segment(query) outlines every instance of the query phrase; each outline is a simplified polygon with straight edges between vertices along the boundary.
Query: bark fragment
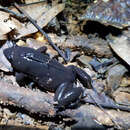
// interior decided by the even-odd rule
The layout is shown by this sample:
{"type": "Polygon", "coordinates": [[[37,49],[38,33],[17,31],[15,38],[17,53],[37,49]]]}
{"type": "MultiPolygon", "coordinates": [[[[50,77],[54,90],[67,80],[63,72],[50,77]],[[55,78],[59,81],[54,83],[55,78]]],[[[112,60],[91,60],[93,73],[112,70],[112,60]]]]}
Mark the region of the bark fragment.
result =
{"type": "Polygon", "coordinates": [[[0,97],[1,103],[5,102],[9,104],[11,104],[15,106],[22,107],[32,113],[40,113],[42,115],[54,115],[55,113],[55,111],[53,105],[54,101],[53,103],[53,97],[48,95],[47,93],[41,92],[35,92],[29,89],[21,87],[14,86],[10,84],[6,83],[2,81],[0,83],[1,90],[0,93],[0,97]]]}
{"type": "MultiPolygon", "coordinates": [[[[62,118],[64,122],[67,117],[70,120],[76,120],[78,124],[82,122],[82,120],[88,121],[90,119],[94,121],[99,123],[91,123],[98,128],[101,128],[101,125],[98,124],[106,124],[109,126],[113,125],[113,124],[109,116],[107,114],[102,120],[102,114],[104,114],[104,112],[100,109],[94,106],[86,104],[84,106],[83,104],[79,107],[75,109],[67,109],[63,111],[57,113],[55,107],[54,109],[54,105],[53,96],[49,94],[43,92],[37,91],[33,91],[30,89],[25,88],[12,85],[7,83],[3,81],[0,81],[0,85],[1,89],[0,94],[0,98],[1,104],[7,104],[20,107],[21,109],[21,107],[30,112],[30,113],[34,113],[39,115],[42,117],[46,116],[50,117],[54,117],[60,115],[62,118]],[[106,121],[108,122],[104,122],[104,120],[106,121]]],[[[114,120],[117,121],[117,124],[121,124],[121,127],[129,128],[130,120],[129,121],[130,113],[124,112],[122,110],[122,117],[119,111],[113,110],[108,110],[106,111],[110,113],[109,114],[113,115],[114,120]]],[[[104,102],[104,99],[106,103],[108,102],[110,103],[107,98],[107,101],[101,96],[99,97],[101,97],[104,102]]],[[[85,123],[84,121],[84,126],[87,127],[88,127],[88,123],[85,123]]],[[[94,92],[88,91],[86,92],[91,94],[94,92]]],[[[87,98],[84,99],[87,101],[87,98]]],[[[130,111],[130,108],[128,108],[129,109],[130,111]]]]}

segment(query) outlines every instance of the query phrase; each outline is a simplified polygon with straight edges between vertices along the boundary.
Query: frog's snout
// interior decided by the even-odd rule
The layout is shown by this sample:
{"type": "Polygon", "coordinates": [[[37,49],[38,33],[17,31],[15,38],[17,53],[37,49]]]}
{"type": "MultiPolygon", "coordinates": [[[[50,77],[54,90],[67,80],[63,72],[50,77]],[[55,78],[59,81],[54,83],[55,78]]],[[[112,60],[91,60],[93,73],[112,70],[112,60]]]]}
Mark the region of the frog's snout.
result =
{"type": "Polygon", "coordinates": [[[3,51],[3,52],[7,59],[10,61],[13,59],[13,48],[8,48],[3,51]]]}

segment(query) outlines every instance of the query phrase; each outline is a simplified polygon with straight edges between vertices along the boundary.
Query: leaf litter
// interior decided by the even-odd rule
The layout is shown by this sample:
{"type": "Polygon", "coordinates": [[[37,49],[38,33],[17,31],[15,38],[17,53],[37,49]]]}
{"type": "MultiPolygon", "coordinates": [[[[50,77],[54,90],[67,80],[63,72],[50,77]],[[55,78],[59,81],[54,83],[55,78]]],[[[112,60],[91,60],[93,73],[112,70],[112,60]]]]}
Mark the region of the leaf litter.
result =
{"type": "MultiPolygon", "coordinates": [[[[54,18],[58,19],[58,24],[53,25],[59,27],[60,24],[61,33],[57,35],[58,34],[47,29],[48,35],[51,39],[60,49],[65,50],[66,48],[70,48],[72,53],[71,58],[70,64],[74,64],[82,68],[91,75],[93,80],[94,88],[97,89],[99,95],[97,95],[91,90],[85,90],[87,96],[85,99],[89,104],[82,105],[79,108],[72,110],[71,109],[61,113],[61,115],[69,115],[69,118],[67,120],[71,121],[73,119],[78,122],[74,125],[65,125],[66,120],[62,117],[63,122],[61,124],[55,122],[50,119],[44,122],[45,118],[41,117],[37,120],[29,114],[18,111],[16,105],[20,108],[24,108],[32,113],[40,113],[39,115],[44,115],[45,110],[49,116],[55,115],[55,112],[53,104],[53,94],[49,93],[44,95],[44,93],[37,89],[20,88],[19,86],[11,76],[6,73],[11,66],[5,58],[3,58],[3,46],[0,50],[1,61],[0,65],[1,75],[1,86],[5,85],[5,88],[2,89],[1,94],[9,94],[6,88],[8,88],[11,84],[15,85],[10,88],[10,92],[15,93],[18,97],[21,92],[34,95],[41,96],[36,100],[40,102],[45,101],[44,103],[36,106],[30,102],[31,107],[27,107],[28,103],[23,105],[17,100],[11,100],[17,96],[7,95],[11,97],[5,97],[4,99],[0,96],[1,102],[0,111],[0,115],[4,117],[1,121],[1,125],[7,122],[7,124],[11,124],[15,122],[18,125],[22,125],[26,127],[28,126],[33,127],[44,128],[45,123],[45,130],[49,127],[56,128],[70,127],[74,128],[83,126],[87,128],[89,126],[93,127],[104,128],[104,124],[106,126],[105,128],[110,127],[115,128],[113,127],[128,129],[130,128],[130,113],[126,111],[108,109],[108,104],[116,108],[119,103],[123,109],[129,108],[130,100],[130,95],[129,88],[130,90],[129,77],[130,77],[129,73],[130,57],[129,53],[130,47],[130,35],[129,23],[130,21],[128,13],[129,11],[129,3],[127,0],[119,1],[109,1],[111,0],[105,1],[101,0],[97,1],[91,1],[87,3],[82,0],[77,2],[72,0],[69,4],[67,1],[61,3],[55,2],[51,5],[50,3],[44,2],[46,1],[27,5],[22,7],[36,22],[44,30],[54,18]],[[116,28],[120,28],[122,33],[121,36],[116,36],[110,35],[103,40],[98,34],[85,34],[82,30],[83,23],[80,21],[81,17],[83,21],[89,20],[93,21],[97,21],[102,24],[106,25],[110,25],[116,28]],[[99,60],[95,61],[99,67],[96,72],[92,63],[91,65],[89,61],[94,60],[95,56],[99,60]],[[16,112],[12,114],[9,108],[8,110],[8,105],[12,105],[16,112]],[[105,65],[106,61],[111,61],[112,58],[116,58],[116,60],[110,64],[105,65]],[[83,14],[85,6],[87,9],[87,13],[83,14]],[[46,106],[46,109],[41,109],[40,106],[46,106]],[[100,105],[105,108],[103,110],[98,106],[100,105]],[[90,124],[86,123],[91,119],[90,124]],[[99,71],[100,69],[104,69],[103,71],[99,71]],[[91,103],[97,105],[90,105],[91,103]],[[90,17],[84,17],[85,15],[90,17]],[[8,98],[10,100],[8,103],[8,98]],[[50,96],[50,99],[47,97],[50,96]],[[93,97],[92,99],[90,95],[93,97]],[[2,112],[4,108],[4,112],[2,112]],[[51,107],[50,109],[49,104],[51,107]]],[[[65,64],[65,63],[58,54],[48,43],[48,42],[38,31],[30,22],[26,21],[26,19],[22,21],[14,17],[13,15],[3,11],[0,11],[0,33],[1,47],[4,39],[6,41],[13,37],[13,41],[17,39],[17,44],[21,46],[28,46],[36,49],[44,45],[48,47],[48,52],[52,58],[57,58],[61,63],[65,64]]],[[[13,7],[8,8],[15,12],[20,13],[13,7]]],[[[27,95],[22,94],[22,98],[27,99],[27,95]]],[[[30,98],[29,101],[34,100],[30,98]]]]}

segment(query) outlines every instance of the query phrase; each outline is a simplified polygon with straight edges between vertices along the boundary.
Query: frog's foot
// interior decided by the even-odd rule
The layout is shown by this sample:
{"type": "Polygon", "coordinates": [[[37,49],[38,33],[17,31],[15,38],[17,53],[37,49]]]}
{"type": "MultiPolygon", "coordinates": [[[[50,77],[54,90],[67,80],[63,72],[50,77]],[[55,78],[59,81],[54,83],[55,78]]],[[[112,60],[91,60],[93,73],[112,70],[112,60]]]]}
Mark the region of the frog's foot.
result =
{"type": "Polygon", "coordinates": [[[83,95],[83,89],[81,87],[77,87],[72,84],[74,83],[62,83],[57,89],[55,95],[54,100],[58,102],[58,103],[57,107],[60,108],[64,109],[65,108],[74,108],[79,102],[83,95]]]}

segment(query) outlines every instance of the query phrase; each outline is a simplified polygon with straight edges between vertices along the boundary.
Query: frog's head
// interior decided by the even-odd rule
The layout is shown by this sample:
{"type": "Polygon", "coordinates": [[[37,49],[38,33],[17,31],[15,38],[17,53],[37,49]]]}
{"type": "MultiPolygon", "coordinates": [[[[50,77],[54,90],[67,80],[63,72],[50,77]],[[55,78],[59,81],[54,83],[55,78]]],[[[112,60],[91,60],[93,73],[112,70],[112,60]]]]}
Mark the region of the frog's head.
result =
{"type": "Polygon", "coordinates": [[[12,47],[4,49],[3,54],[4,52],[5,57],[7,58],[9,62],[13,62],[12,61],[14,57],[14,47],[12,47]]]}
{"type": "Polygon", "coordinates": [[[5,56],[8,60],[10,62],[13,60],[15,47],[17,46],[15,42],[13,41],[9,41],[8,39],[5,44],[9,47],[7,49],[6,47],[3,51],[3,52],[5,56]]]}

